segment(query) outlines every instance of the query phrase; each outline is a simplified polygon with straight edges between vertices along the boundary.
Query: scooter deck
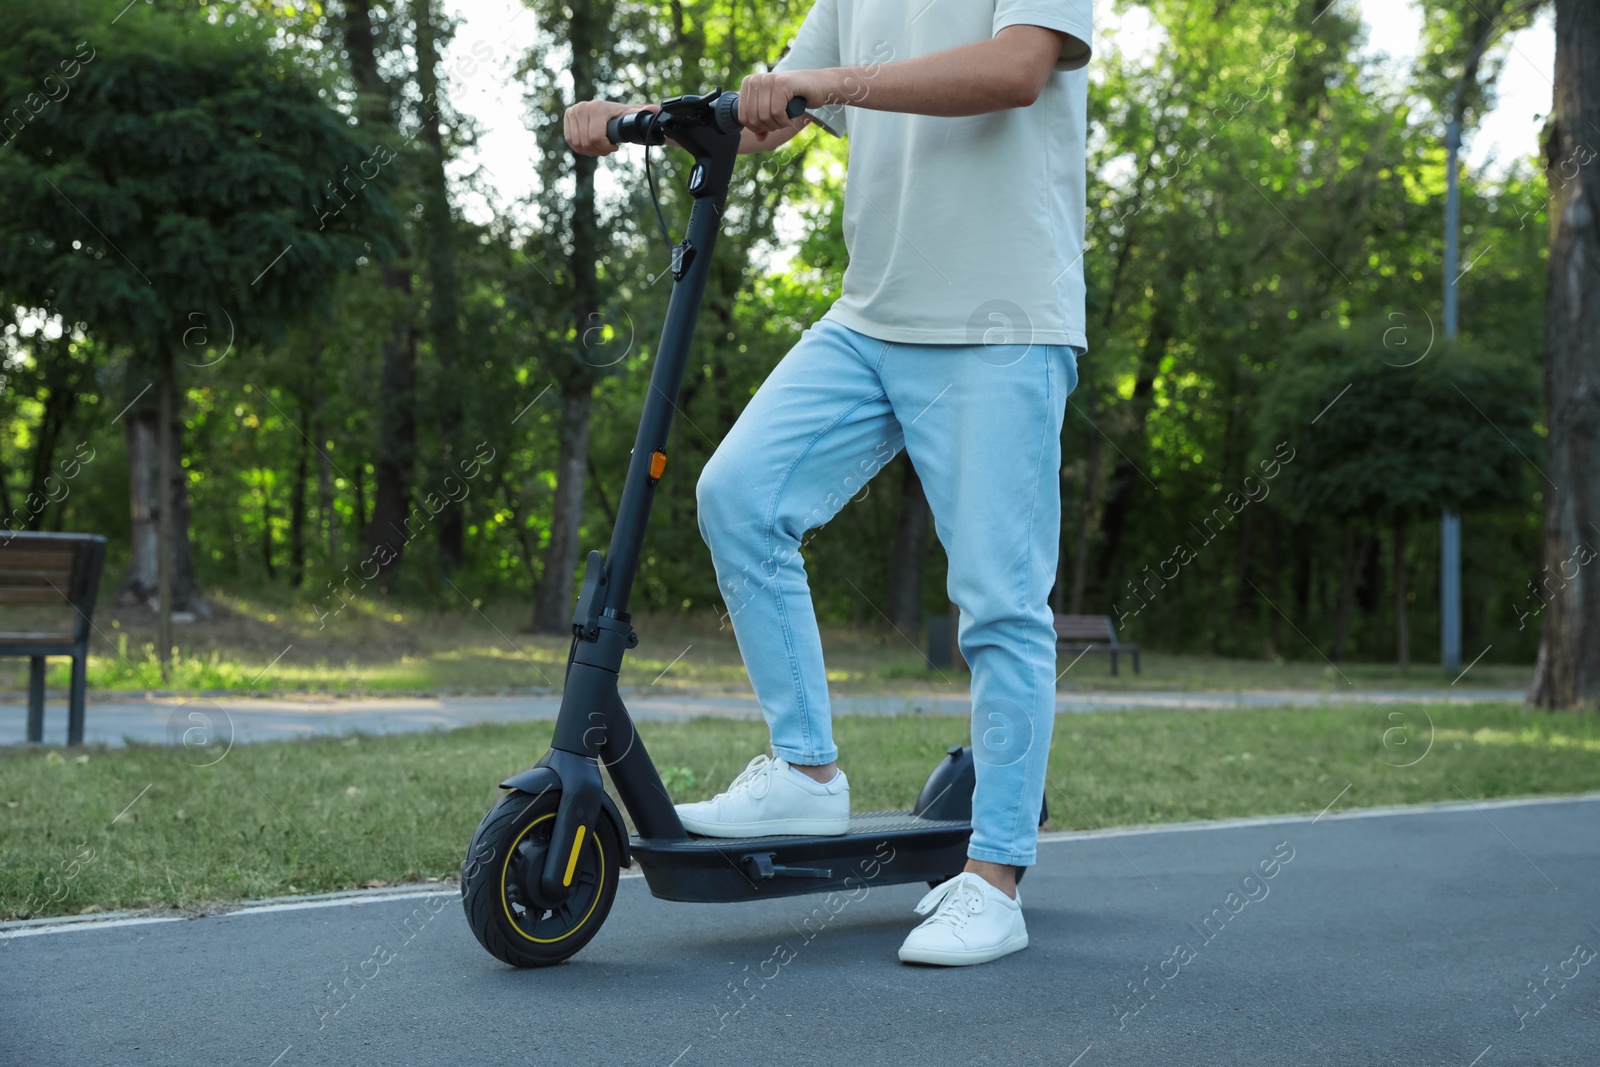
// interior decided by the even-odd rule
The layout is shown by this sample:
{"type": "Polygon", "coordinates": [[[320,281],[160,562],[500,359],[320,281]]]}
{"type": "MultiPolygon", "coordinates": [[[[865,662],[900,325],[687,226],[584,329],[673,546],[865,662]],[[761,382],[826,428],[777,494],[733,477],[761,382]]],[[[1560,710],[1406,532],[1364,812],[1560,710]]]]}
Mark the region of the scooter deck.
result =
{"type": "Polygon", "coordinates": [[[630,838],[632,857],[639,862],[653,895],[668,900],[699,902],[754,900],[832,891],[860,892],[863,886],[940,880],[961,871],[966,862],[966,847],[972,828],[967,820],[930,820],[902,810],[852,813],[848,834],[833,836],[776,836],[720,838],[694,836],[678,839],[630,838]]]}

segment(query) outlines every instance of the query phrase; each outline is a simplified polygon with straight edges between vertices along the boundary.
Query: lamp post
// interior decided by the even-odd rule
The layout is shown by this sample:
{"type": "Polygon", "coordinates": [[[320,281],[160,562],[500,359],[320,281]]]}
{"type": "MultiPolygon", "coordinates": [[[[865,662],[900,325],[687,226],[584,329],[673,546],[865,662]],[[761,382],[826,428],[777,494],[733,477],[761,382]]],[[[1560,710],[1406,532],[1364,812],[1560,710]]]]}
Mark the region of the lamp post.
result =
{"type": "MultiPolygon", "coordinates": [[[[1495,34],[1517,18],[1539,7],[1546,0],[1527,0],[1502,18],[1488,23],[1469,52],[1452,94],[1450,112],[1445,138],[1447,153],[1447,186],[1444,227],[1443,294],[1443,335],[1446,342],[1456,340],[1459,328],[1457,285],[1459,278],[1458,264],[1459,198],[1458,168],[1467,85],[1476,82],[1480,60],[1495,34]]],[[[1440,559],[1441,659],[1445,670],[1459,669],[1461,656],[1461,607],[1460,516],[1447,509],[1441,515],[1440,559]]],[[[1489,18],[1479,9],[1480,19],[1489,18]]]]}
{"type": "MultiPolygon", "coordinates": [[[[1444,338],[1447,343],[1457,338],[1459,322],[1457,298],[1459,207],[1458,161],[1461,138],[1461,116],[1464,85],[1468,75],[1465,71],[1455,87],[1451,120],[1446,130],[1447,166],[1447,190],[1445,210],[1443,325],[1444,338]]],[[[1441,660],[1446,671],[1459,669],[1461,656],[1461,615],[1460,516],[1446,509],[1441,516],[1440,560],[1441,660]]],[[[1486,35],[1475,49],[1467,69],[1475,75],[1477,60],[1487,39],[1486,35]]]]}

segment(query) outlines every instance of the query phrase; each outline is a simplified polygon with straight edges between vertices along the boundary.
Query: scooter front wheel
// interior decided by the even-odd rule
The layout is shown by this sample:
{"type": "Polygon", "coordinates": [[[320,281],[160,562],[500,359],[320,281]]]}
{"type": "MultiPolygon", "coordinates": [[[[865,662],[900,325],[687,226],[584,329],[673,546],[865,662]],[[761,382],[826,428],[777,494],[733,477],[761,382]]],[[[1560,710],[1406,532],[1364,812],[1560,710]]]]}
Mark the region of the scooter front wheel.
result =
{"type": "Polygon", "coordinates": [[[472,840],[462,867],[462,901],[469,925],[482,946],[499,960],[517,967],[551,966],[570,958],[590,941],[609,913],[618,885],[620,846],[609,819],[601,818],[584,838],[572,870],[571,895],[561,902],[543,902],[538,888],[561,795],[551,790],[536,796],[512,790],[485,816],[472,840]]]}

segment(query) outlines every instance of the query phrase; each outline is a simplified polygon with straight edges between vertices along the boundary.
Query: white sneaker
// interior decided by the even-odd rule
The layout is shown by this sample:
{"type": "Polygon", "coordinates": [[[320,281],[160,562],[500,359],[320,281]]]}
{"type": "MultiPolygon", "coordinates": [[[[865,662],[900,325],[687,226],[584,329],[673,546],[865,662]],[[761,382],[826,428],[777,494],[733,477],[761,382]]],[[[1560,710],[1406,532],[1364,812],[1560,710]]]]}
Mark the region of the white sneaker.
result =
{"type": "Polygon", "coordinates": [[[1018,898],[1014,900],[976,874],[964,872],[938,885],[923,897],[915,909],[917,914],[932,915],[909,934],[898,953],[901,962],[956,966],[985,963],[1027,947],[1028,937],[1018,898]]]}
{"type": "Polygon", "coordinates": [[[683,826],[692,833],[715,837],[738,837],[784,835],[841,835],[849,832],[849,784],[841,770],[829,784],[818,783],[796,770],[782,758],[770,759],[765,754],[754,757],[726,791],[707,801],[675,805],[683,826]]]}

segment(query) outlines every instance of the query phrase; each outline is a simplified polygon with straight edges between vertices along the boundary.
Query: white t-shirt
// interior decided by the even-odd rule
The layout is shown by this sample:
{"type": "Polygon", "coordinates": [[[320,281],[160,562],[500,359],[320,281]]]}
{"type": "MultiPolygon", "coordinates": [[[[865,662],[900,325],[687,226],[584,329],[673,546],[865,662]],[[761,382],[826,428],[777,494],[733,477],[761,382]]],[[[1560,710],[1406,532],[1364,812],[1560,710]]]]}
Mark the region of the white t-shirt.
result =
{"type": "MultiPolygon", "coordinates": [[[[988,39],[1008,25],[1037,25],[1071,35],[1034,105],[973,116],[937,117],[880,111],[851,105],[816,109],[815,116],[850,140],[842,225],[849,258],[840,296],[824,316],[869,336],[893,342],[943,344],[1064,343],[1086,348],[1083,261],[1087,76],[1092,26],[1092,0],[817,0],[775,71],[890,63],[988,39]]],[[[851,91],[870,97],[870,75],[851,91]]]]}

